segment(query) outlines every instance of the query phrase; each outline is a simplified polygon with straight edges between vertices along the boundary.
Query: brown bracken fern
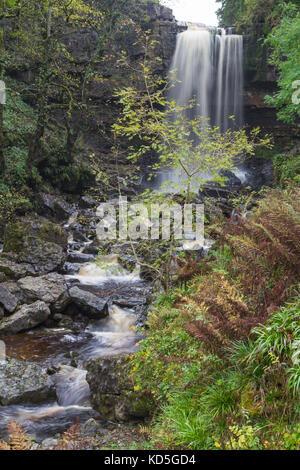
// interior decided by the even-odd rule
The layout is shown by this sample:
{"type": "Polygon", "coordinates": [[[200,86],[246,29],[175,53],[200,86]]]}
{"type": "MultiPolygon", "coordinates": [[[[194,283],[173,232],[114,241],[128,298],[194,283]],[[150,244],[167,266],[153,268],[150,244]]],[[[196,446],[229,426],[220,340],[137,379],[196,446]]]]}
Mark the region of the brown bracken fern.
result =
{"type": "Polygon", "coordinates": [[[22,450],[24,451],[30,449],[30,442],[27,434],[24,430],[21,425],[15,422],[10,421],[7,426],[9,438],[8,436],[8,442],[0,442],[0,450],[22,450]]]}
{"type": "Polygon", "coordinates": [[[214,272],[194,278],[192,282],[196,292],[179,302],[180,308],[184,311],[193,311],[193,319],[186,322],[186,329],[192,336],[197,338],[208,348],[220,353],[225,351],[230,341],[242,339],[248,336],[252,328],[260,323],[264,323],[270,314],[276,310],[291,294],[292,289],[299,282],[300,270],[300,188],[292,191],[271,191],[267,197],[261,202],[256,212],[248,219],[241,220],[239,224],[227,224],[220,233],[220,249],[226,245],[230,248],[233,256],[227,267],[227,272],[214,272]]]}

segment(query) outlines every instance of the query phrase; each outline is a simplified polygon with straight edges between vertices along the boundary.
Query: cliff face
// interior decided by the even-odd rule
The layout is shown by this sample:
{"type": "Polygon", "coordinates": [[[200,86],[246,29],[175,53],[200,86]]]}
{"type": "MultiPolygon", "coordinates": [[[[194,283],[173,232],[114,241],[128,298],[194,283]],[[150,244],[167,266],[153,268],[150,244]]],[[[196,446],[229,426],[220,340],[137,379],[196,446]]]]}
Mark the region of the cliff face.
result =
{"type": "MultiPolygon", "coordinates": [[[[62,28],[62,41],[73,60],[61,65],[63,71],[82,83],[92,63],[92,73],[89,73],[85,94],[88,111],[83,113],[78,107],[73,109],[71,122],[72,128],[79,132],[80,154],[80,159],[89,161],[89,155],[94,154],[97,161],[105,161],[112,164],[111,149],[112,144],[111,125],[115,122],[120,110],[113,95],[116,89],[132,85],[138,86],[139,76],[132,76],[130,69],[119,65],[120,52],[125,51],[129,62],[133,68],[143,59],[144,53],[141,42],[137,42],[138,36],[136,27],[146,31],[151,30],[153,39],[157,41],[155,55],[161,57],[162,61],[157,72],[164,77],[169,68],[176,44],[176,36],[179,31],[179,27],[170,9],[152,3],[142,4],[135,0],[128,0],[124,8],[124,18],[118,24],[100,56],[96,56],[98,48],[102,46],[100,33],[87,27],[72,27],[66,24],[62,28]]],[[[7,34],[7,46],[15,60],[8,65],[7,74],[17,82],[24,91],[22,98],[35,109],[37,104],[35,95],[26,93],[37,82],[39,70],[36,63],[30,63],[21,56],[17,43],[7,34]]],[[[50,100],[54,105],[52,113],[56,121],[64,125],[64,117],[60,108],[63,98],[59,90],[53,90],[50,100]]],[[[47,164],[46,158],[41,154],[38,168],[43,174],[43,169],[47,164]]],[[[12,22],[7,21],[6,32],[11,29],[12,22]]],[[[78,93],[79,102],[81,98],[81,89],[78,93]]]]}
{"type": "Polygon", "coordinates": [[[273,134],[276,139],[289,139],[299,133],[298,129],[277,119],[277,112],[275,108],[265,102],[265,97],[277,91],[277,78],[275,69],[268,64],[268,52],[265,46],[263,46],[260,38],[262,34],[258,24],[256,29],[249,29],[248,33],[245,37],[244,44],[244,54],[245,84],[244,101],[244,115],[246,124],[252,127],[260,126],[264,130],[273,134]]]}

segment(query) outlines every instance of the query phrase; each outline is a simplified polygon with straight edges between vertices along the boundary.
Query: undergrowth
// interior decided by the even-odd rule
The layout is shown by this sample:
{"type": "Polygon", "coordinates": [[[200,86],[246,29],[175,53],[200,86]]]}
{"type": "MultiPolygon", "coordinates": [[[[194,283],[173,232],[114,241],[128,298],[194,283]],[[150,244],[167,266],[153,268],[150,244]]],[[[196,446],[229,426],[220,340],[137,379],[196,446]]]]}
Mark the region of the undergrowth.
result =
{"type": "Polygon", "coordinates": [[[152,396],[157,411],[152,421],[152,444],[155,449],[224,449],[229,450],[300,449],[300,428],[299,423],[300,401],[300,305],[299,287],[300,261],[300,189],[284,191],[271,191],[251,217],[237,224],[226,224],[223,228],[218,246],[204,262],[206,266],[185,286],[178,287],[167,295],[161,295],[149,316],[145,339],[141,343],[139,352],[132,359],[132,375],[136,388],[152,396]]]}

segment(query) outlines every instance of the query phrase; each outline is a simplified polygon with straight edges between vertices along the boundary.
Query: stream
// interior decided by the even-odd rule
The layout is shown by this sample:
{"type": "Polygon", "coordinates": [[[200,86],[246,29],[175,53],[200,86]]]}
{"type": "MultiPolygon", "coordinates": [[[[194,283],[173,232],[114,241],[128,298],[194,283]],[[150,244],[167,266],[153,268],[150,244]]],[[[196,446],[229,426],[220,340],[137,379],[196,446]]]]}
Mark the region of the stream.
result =
{"type": "MultiPolygon", "coordinates": [[[[0,406],[0,437],[6,435],[6,423],[11,420],[19,422],[39,442],[46,438],[63,432],[78,421],[82,424],[90,418],[100,418],[91,406],[89,386],[86,380],[86,371],[83,363],[89,359],[135,352],[141,337],[132,329],[137,323],[137,314],[135,308],[128,308],[115,304],[112,300],[109,304],[109,315],[101,320],[77,319],[62,327],[40,327],[24,333],[5,337],[7,356],[36,363],[51,372],[51,377],[56,389],[57,401],[38,405],[20,405],[0,406]]],[[[118,254],[110,254],[94,261],[79,263],[66,263],[68,268],[65,277],[69,289],[77,285],[101,298],[123,298],[140,299],[148,287],[145,281],[141,280],[137,269],[131,273],[118,265],[118,254]]],[[[72,234],[69,235],[68,254],[74,256],[80,255],[85,247],[92,242],[74,242],[72,234]]],[[[76,222],[77,214],[74,214],[64,227],[68,230],[72,223],[76,222]]]]}

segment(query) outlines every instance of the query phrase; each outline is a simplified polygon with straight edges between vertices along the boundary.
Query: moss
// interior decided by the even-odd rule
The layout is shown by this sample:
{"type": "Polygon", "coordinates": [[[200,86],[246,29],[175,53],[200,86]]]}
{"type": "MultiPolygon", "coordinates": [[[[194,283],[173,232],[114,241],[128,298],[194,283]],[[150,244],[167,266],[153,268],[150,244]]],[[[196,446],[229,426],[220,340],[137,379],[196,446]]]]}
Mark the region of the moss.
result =
{"type": "Polygon", "coordinates": [[[66,233],[64,231],[61,226],[60,226],[51,222],[45,222],[41,225],[40,229],[39,238],[45,241],[51,242],[60,245],[66,245],[67,241],[66,233]]]}
{"type": "Polygon", "coordinates": [[[262,414],[262,407],[260,402],[256,401],[257,395],[254,389],[250,383],[248,383],[244,389],[241,395],[241,405],[243,409],[244,410],[251,416],[257,416],[262,414]]]}
{"type": "Polygon", "coordinates": [[[144,418],[150,415],[154,412],[155,408],[155,402],[151,399],[152,398],[141,393],[137,395],[137,393],[135,392],[129,392],[126,398],[130,400],[130,415],[136,418],[144,418]]]}
{"type": "Polygon", "coordinates": [[[24,229],[24,224],[20,223],[21,222],[17,222],[15,223],[10,225],[9,230],[5,234],[4,251],[9,252],[20,253],[23,248],[26,237],[26,232],[24,229]]]}

